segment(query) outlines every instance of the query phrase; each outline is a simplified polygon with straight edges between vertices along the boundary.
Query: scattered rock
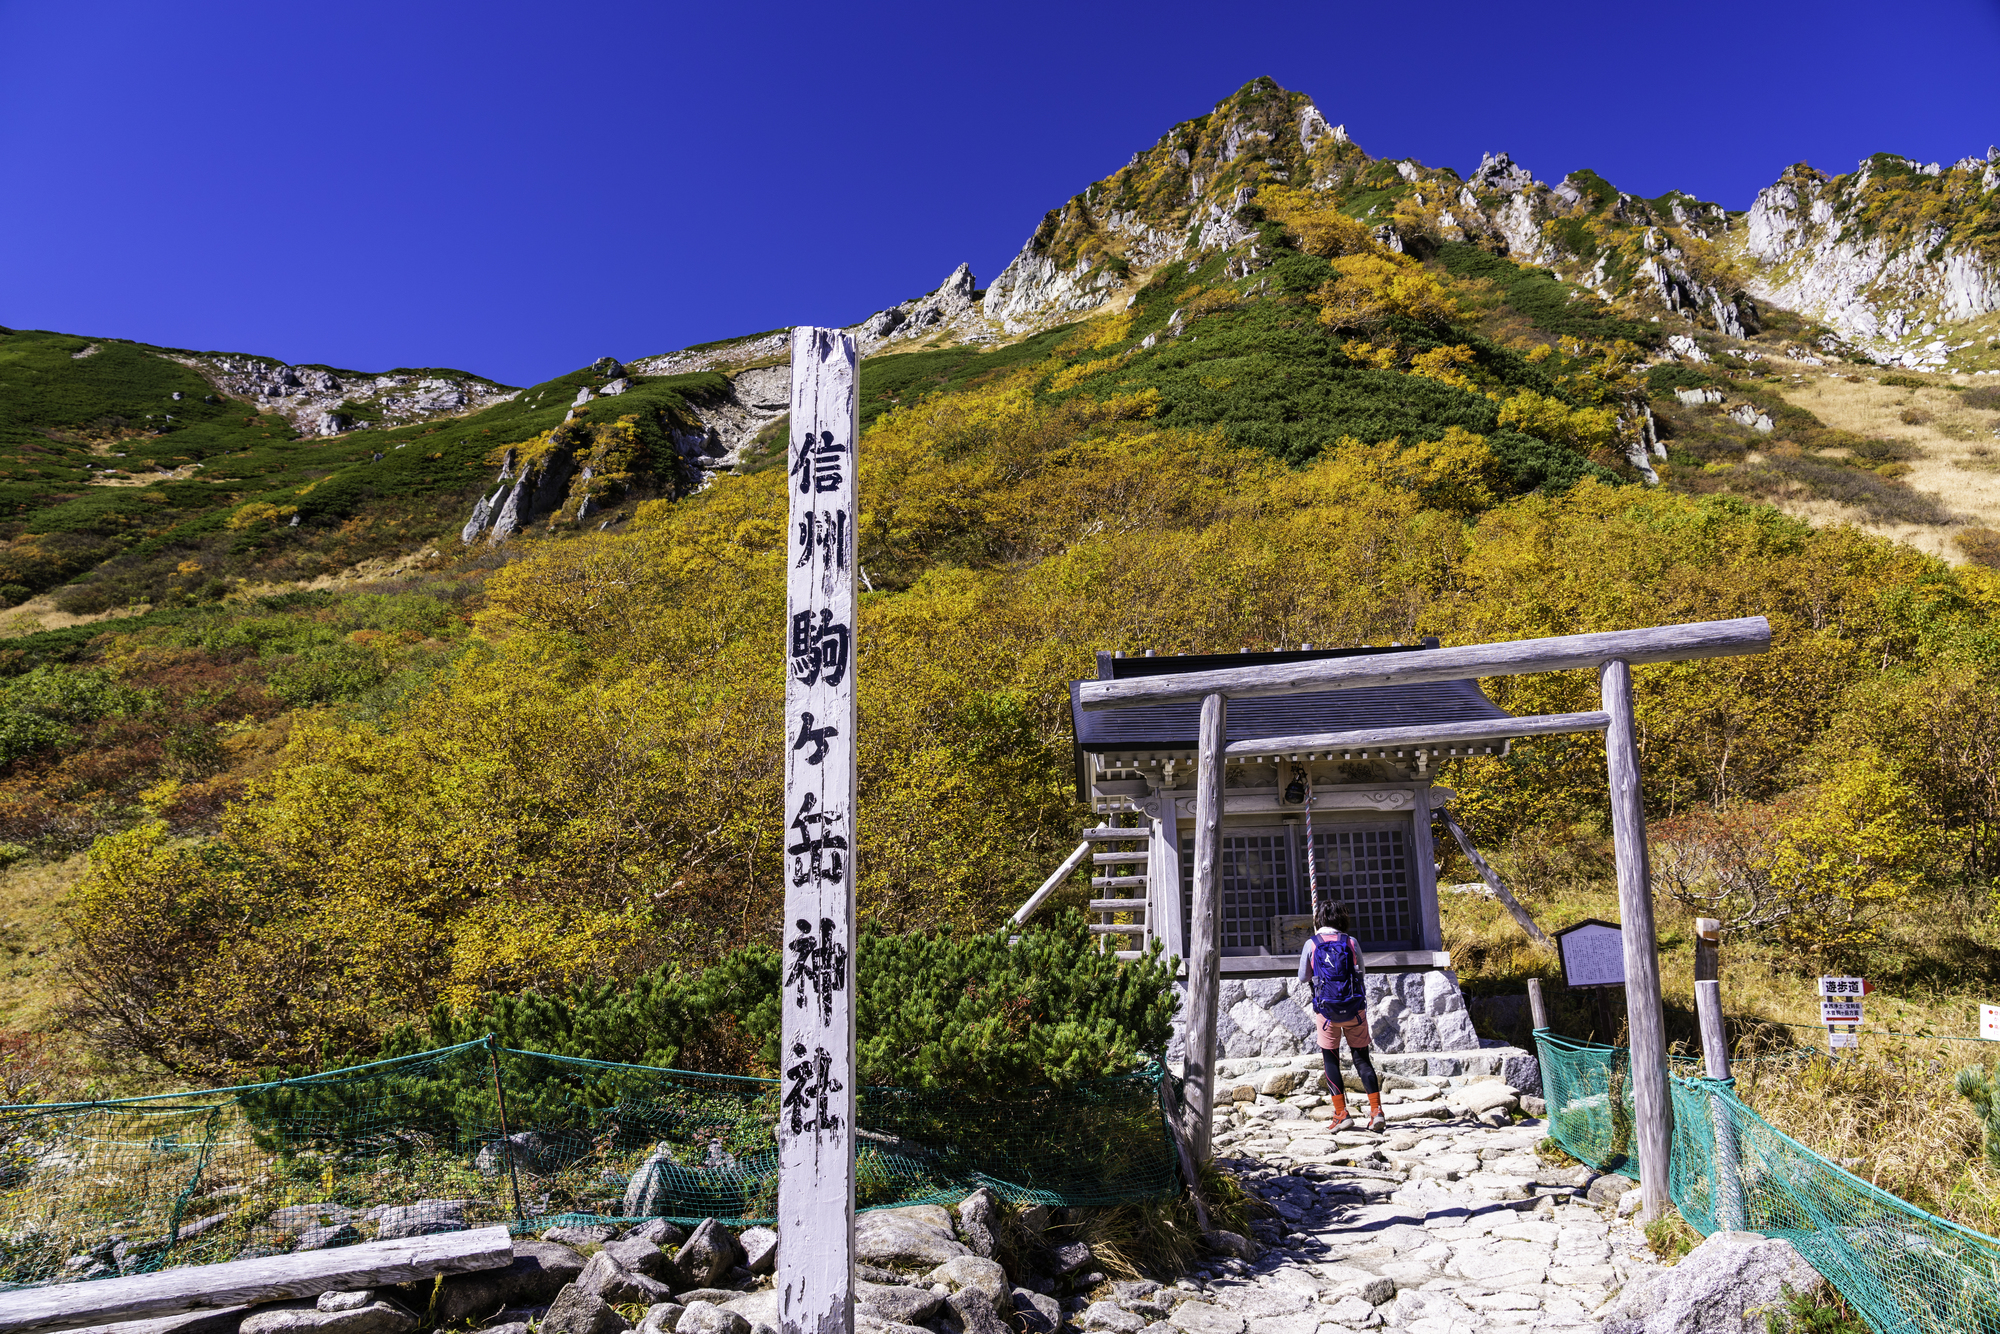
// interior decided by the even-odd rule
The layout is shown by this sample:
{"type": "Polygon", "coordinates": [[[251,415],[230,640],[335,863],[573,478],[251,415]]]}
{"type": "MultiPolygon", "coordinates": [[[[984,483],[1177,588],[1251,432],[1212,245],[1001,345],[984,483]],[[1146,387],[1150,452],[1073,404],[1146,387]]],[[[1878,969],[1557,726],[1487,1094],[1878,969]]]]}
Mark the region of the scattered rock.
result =
{"type": "Polygon", "coordinates": [[[1101,1330],[1110,1331],[1114,1334],[1138,1334],[1149,1323],[1140,1316],[1126,1310],[1115,1302],[1101,1300],[1091,1303],[1083,1312],[1079,1322],[1084,1330],[1101,1330]]]}
{"type": "Polygon", "coordinates": [[[1593,1178],[1584,1194],[1589,1202],[1600,1207],[1613,1207],[1633,1184],[1629,1178],[1616,1174],[1606,1174],[1593,1178]]]}
{"type": "Polygon", "coordinates": [[[355,1210],[333,1203],[287,1205],[273,1211],[266,1221],[266,1225],[280,1232],[295,1233],[324,1225],[336,1225],[350,1221],[359,1216],[355,1210]]]}
{"type": "Polygon", "coordinates": [[[516,1171],[545,1175],[553,1165],[548,1161],[547,1144],[541,1135],[530,1130],[510,1135],[506,1140],[489,1143],[481,1148],[474,1161],[475,1169],[483,1175],[494,1176],[508,1169],[510,1156],[516,1171]]]}
{"type": "Polygon", "coordinates": [[[655,1304],[649,1308],[639,1327],[640,1334],[673,1334],[676,1325],[685,1308],[680,1304],[668,1302],[655,1304]]]}
{"type": "Polygon", "coordinates": [[[998,1197],[990,1188],[982,1187],[966,1198],[958,1207],[960,1227],[974,1255],[990,1260],[995,1254],[1000,1209],[998,1197]]]}
{"type": "Polygon", "coordinates": [[[1635,1187],[1621,1195],[1617,1203],[1616,1210],[1617,1217],[1625,1217],[1636,1214],[1643,1204],[1643,1193],[1640,1189],[1635,1187]]]}
{"type": "Polygon", "coordinates": [[[363,1240],[361,1233],[351,1224],[343,1223],[338,1225],[310,1227],[301,1232],[293,1250],[299,1252],[339,1247],[354,1244],[363,1240]]]}
{"type": "Polygon", "coordinates": [[[1230,1231],[1220,1229],[1203,1234],[1202,1240],[1211,1250],[1247,1261],[1254,1261],[1260,1253],[1256,1243],[1243,1235],[1230,1231]]]}
{"type": "Polygon", "coordinates": [[[357,1310],[373,1303],[376,1299],[373,1290],[330,1291],[319,1294],[314,1307],[323,1312],[357,1310]]]}
{"type": "Polygon", "coordinates": [[[413,1205],[384,1207],[377,1217],[377,1240],[389,1240],[463,1230],[467,1227],[464,1212],[467,1200],[422,1200],[413,1205]]]}
{"type": "Polygon", "coordinates": [[[629,1217],[643,1217],[664,1213],[668,1205],[668,1168],[672,1162],[669,1147],[663,1143],[636,1168],[629,1178],[622,1205],[622,1213],[629,1217]]]}
{"type": "Polygon", "coordinates": [[[536,1334],[619,1334],[631,1328],[630,1322],[610,1306],[602,1297],[581,1287],[579,1283],[572,1283],[561,1291],[540,1322],[536,1334]]]}
{"type": "Polygon", "coordinates": [[[653,1218],[626,1231],[621,1239],[628,1240],[641,1239],[650,1241],[664,1249],[676,1247],[686,1241],[687,1231],[664,1219],[653,1218]]]}
{"type": "Polygon", "coordinates": [[[1750,1232],[1718,1232],[1707,1238],[1674,1267],[1628,1285],[1603,1323],[1603,1334],[1761,1334],[1764,1327],[1761,1310],[1782,1304],[1785,1285],[1802,1294],[1816,1290],[1823,1280],[1788,1242],[1750,1232]]]}
{"type": "Polygon", "coordinates": [[[612,1240],[617,1234],[617,1229],[609,1224],[562,1225],[548,1229],[542,1235],[542,1240],[572,1247],[579,1247],[589,1245],[601,1245],[612,1240]]]}
{"type": "Polygon", "coordinates": [[[1072,1242],[1053,1248],[1048,1254],[1048,1270],[1059,1277],[1071,1275],[1081,1270],[1093,1261],[1094,1257],[1088,1245],[1080,1242],[1072,1242]]]}
{"type": "Polygon", "coordinates": [[[855,1240],[857,1260],[876,1265],[906,1268],[930,1268],[972,1251],[952,1237],[948,1217],[942,1209],[934,1208],[933,1212],[944,1220],[941,1225],[921,1216],[911,1216],[914,1211],[890,1210],[871,1211],[857,1217],[855,1240]]]}
{"type": "Polygon", "coordinates": [[[778,1234],[771,1228],[753,1225],[737,1235],[738,1245],[744,1256],[743,1267],[752,1275],[771,1274],[774,1270],[778,1244],[778,1234]]]}
{"type": "Polygon", "coordinates": [[[1052,1297],[1021,1287],[1015,1287],[1010,1294],[1016,1322],[1030,1334],[1055,1334],[1062,1318],[1061,1305],[1052,1297]]]}
{"type": "MultiPolygon", "coordinates": [[[[586,1266],[583,1257],[568,1247],[552,1241],[515,1240],[513,1262],[503,1268],[447,1276],[437,1291],[436,1317],[440,1327],[448,1327],[466,1319],[483,1317],[510,1306],[542,1306],[552,1301],[566,1285],[579,1279],[586,1266]]],[[[418,1280],[404,1289],[405,1301],[422,1306],[430,1302],[432,1280],[418,1280]]]]}
{"type": "Polygon", "coordinates": [[[946,1302],[957,1315],[965,1334],[1013,1334],[1009,1326],[998,1317],[984,1294],[968,1288],[952,1294],[946,1302]]]}
{"type": "MultiPolygon", "coordinates": [[[[1349,1294],[1338,1299],[1322,1313],[1325,1319],[1342,1325],[1363,1326],[1379,1322],[1380,1318],[1374,1308],[1378,1303],[1372,1304],[1360,1296],[1349,1294]]],[[[1389,1294],[1382,1301],[1393,1299],[1395,1290],[1393,1282],[1385,1278],[1377,1281],[1389,1285],[1389,1294]]]]}
{"type": "Polygon", "coordinates": [[[1190,1301],[1178,1305],[1170,1318],[1171,1325],[1190,1334],[1245,1334],[1246,1319],[1241,1315],[1206,1302],[1190,1301]]]}
{"type": "Polygon", "coordinates": [[[996,1316],[1004,1316],[1012,1311],[1011,1285],[1002,1266],[993,1260],[971,1255],[954,1258],[925,1275],[925,1282],[942,1286],[949,1292],[969,1291],[976,1292],[986,1300],[996,1316]]]}
{"type": "Polygon", "coordinates": [[[904,1324],[916,1325],[933,1317],[944,1304],[944,1296],[930,1289],[901,1285],[888,1285],[863,1281],[857,1284],[856,1300],[858,1304],[882,1319],[904,1324]]]}
{"type": "Polygon", "coordinates": [[[742,1315],[705,1301],[697,1301],[687,1305],[675,1324],[675,1334],[749,1334],[750,1324],[742,1315]]]}
{"type": "Polygon", "coordinates": [[[401,1307],[385,1301],[373,1301],[360,1307],[329,1311],[319,1309],[315,1304],[287,1303],[280,1307],[264,1307],[246,1316],[239,1327],[240,1334],[405,1334],[416,1329],[419,1322],[415,1316],[401,1307]]]}
{"type": "Polygon", "coordinates": [[[651,1277],[663,1278],[672,1266],[671,1258],[653,1242],[643,1238],[632,1237],[604,1243],[601,1253],[609,1255],[624,1269],[651,1277]]]}
{"type": "Polygon", "coordinates": [[[686,1288],[710,1287],[742,1258],[734,1237],[714,1218],[704,1220],[680,1247],[674,1258],[674,1266],[686,1288]]]}

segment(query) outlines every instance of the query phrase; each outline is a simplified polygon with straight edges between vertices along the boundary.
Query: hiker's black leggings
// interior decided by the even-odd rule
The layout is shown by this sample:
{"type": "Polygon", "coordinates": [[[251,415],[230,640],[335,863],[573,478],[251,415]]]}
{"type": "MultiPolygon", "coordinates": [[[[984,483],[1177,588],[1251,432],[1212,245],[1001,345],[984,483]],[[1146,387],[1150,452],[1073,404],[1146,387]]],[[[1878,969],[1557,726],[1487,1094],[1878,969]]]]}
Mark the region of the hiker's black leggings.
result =
{"type": "MultiPolygon", "coordinates": [[[[1349,1047],[1358,1077],[1366,1094],[1374,1094],[1380,1091],[1380,1081],[1371,1059],[1369,1046],[1349,1043],[1349,1047]]],[[[1338,1038],[1333,1048],[1321,1048],[1327,1082],[1330,1089],[1337,1092],[1345,1089],[1340,1068],[1338,1038]]],[[[1333,1025],[1335,1032],[1339,1031],[1340,1025],[1333,1025]]]]}

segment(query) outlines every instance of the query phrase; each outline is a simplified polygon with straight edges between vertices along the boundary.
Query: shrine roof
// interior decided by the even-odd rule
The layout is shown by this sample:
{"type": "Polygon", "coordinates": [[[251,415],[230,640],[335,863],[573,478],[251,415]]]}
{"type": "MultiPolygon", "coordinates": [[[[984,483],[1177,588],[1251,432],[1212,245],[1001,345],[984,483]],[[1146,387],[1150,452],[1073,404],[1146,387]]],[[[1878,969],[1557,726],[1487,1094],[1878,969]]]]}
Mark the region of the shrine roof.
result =
{"type": "MultiPolygon", "coordinates": [[[[1512,716],[1484,694],[1476,681],[1470,679],[1236,699],[1228,703],[1227,739],[1232,742],[1305,734],[1499,720],[1512,716]]],[[[1071,683],[1072,715],[1078,749],[1090,753],[1195,751],[1201,710],[1198,701],[1084,711],[1077,705],[1077,682],[1071,683]]],[[[1381,654],[1422,652],[1438,645],[1431,639],[1421,644],[1322,650],[1119,657],[1099,652],[1097,680],[1118,679],[1381,654]]]]}

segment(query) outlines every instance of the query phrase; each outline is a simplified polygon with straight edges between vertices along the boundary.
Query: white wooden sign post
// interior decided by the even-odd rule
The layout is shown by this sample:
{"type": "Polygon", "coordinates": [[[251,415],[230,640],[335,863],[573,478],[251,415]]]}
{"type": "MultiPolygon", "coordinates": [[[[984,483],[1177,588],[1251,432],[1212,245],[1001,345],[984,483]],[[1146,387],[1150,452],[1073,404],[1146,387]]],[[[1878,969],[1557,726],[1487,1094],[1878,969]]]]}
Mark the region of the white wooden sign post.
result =
{"type": "Polygon", "coordinates": [[[858,356],[853,339],[837,330],[802,327],[793,330],[789,494],[786,722],[784,976],[779,1124],[779,1247],[776,1273],[782,1334],[852,1334],[854,1317],[855,1095],[853,983],[855,848],[855,568],[858,356]]]}

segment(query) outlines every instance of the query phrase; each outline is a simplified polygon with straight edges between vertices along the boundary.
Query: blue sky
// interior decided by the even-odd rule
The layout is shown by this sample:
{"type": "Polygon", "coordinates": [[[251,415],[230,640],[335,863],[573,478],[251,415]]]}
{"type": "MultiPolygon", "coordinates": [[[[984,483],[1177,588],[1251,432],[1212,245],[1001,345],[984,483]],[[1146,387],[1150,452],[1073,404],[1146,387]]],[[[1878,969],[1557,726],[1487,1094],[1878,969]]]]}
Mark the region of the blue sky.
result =
{"type": "Polygon", "coordinates": [[[1369,152],[1469,170],[1485,149],[1505,149],[1546,180],[1584,165],[1644,196],[1676,187],[1741,209],[1791,161],[1840,172],[1874,150],[1948,162],[2000,139],[2000,0],[1641,5],[1117,4],[926,5],[421,3],[270,4],[0,0],[0,323],[355,367],[454,366],[526,384],[608,354],[624,358],[795,322],[842,324],[930,288],[961,260],[990,281],[1050,207],[1260,73],[1308,93],[1369,152]]]}

